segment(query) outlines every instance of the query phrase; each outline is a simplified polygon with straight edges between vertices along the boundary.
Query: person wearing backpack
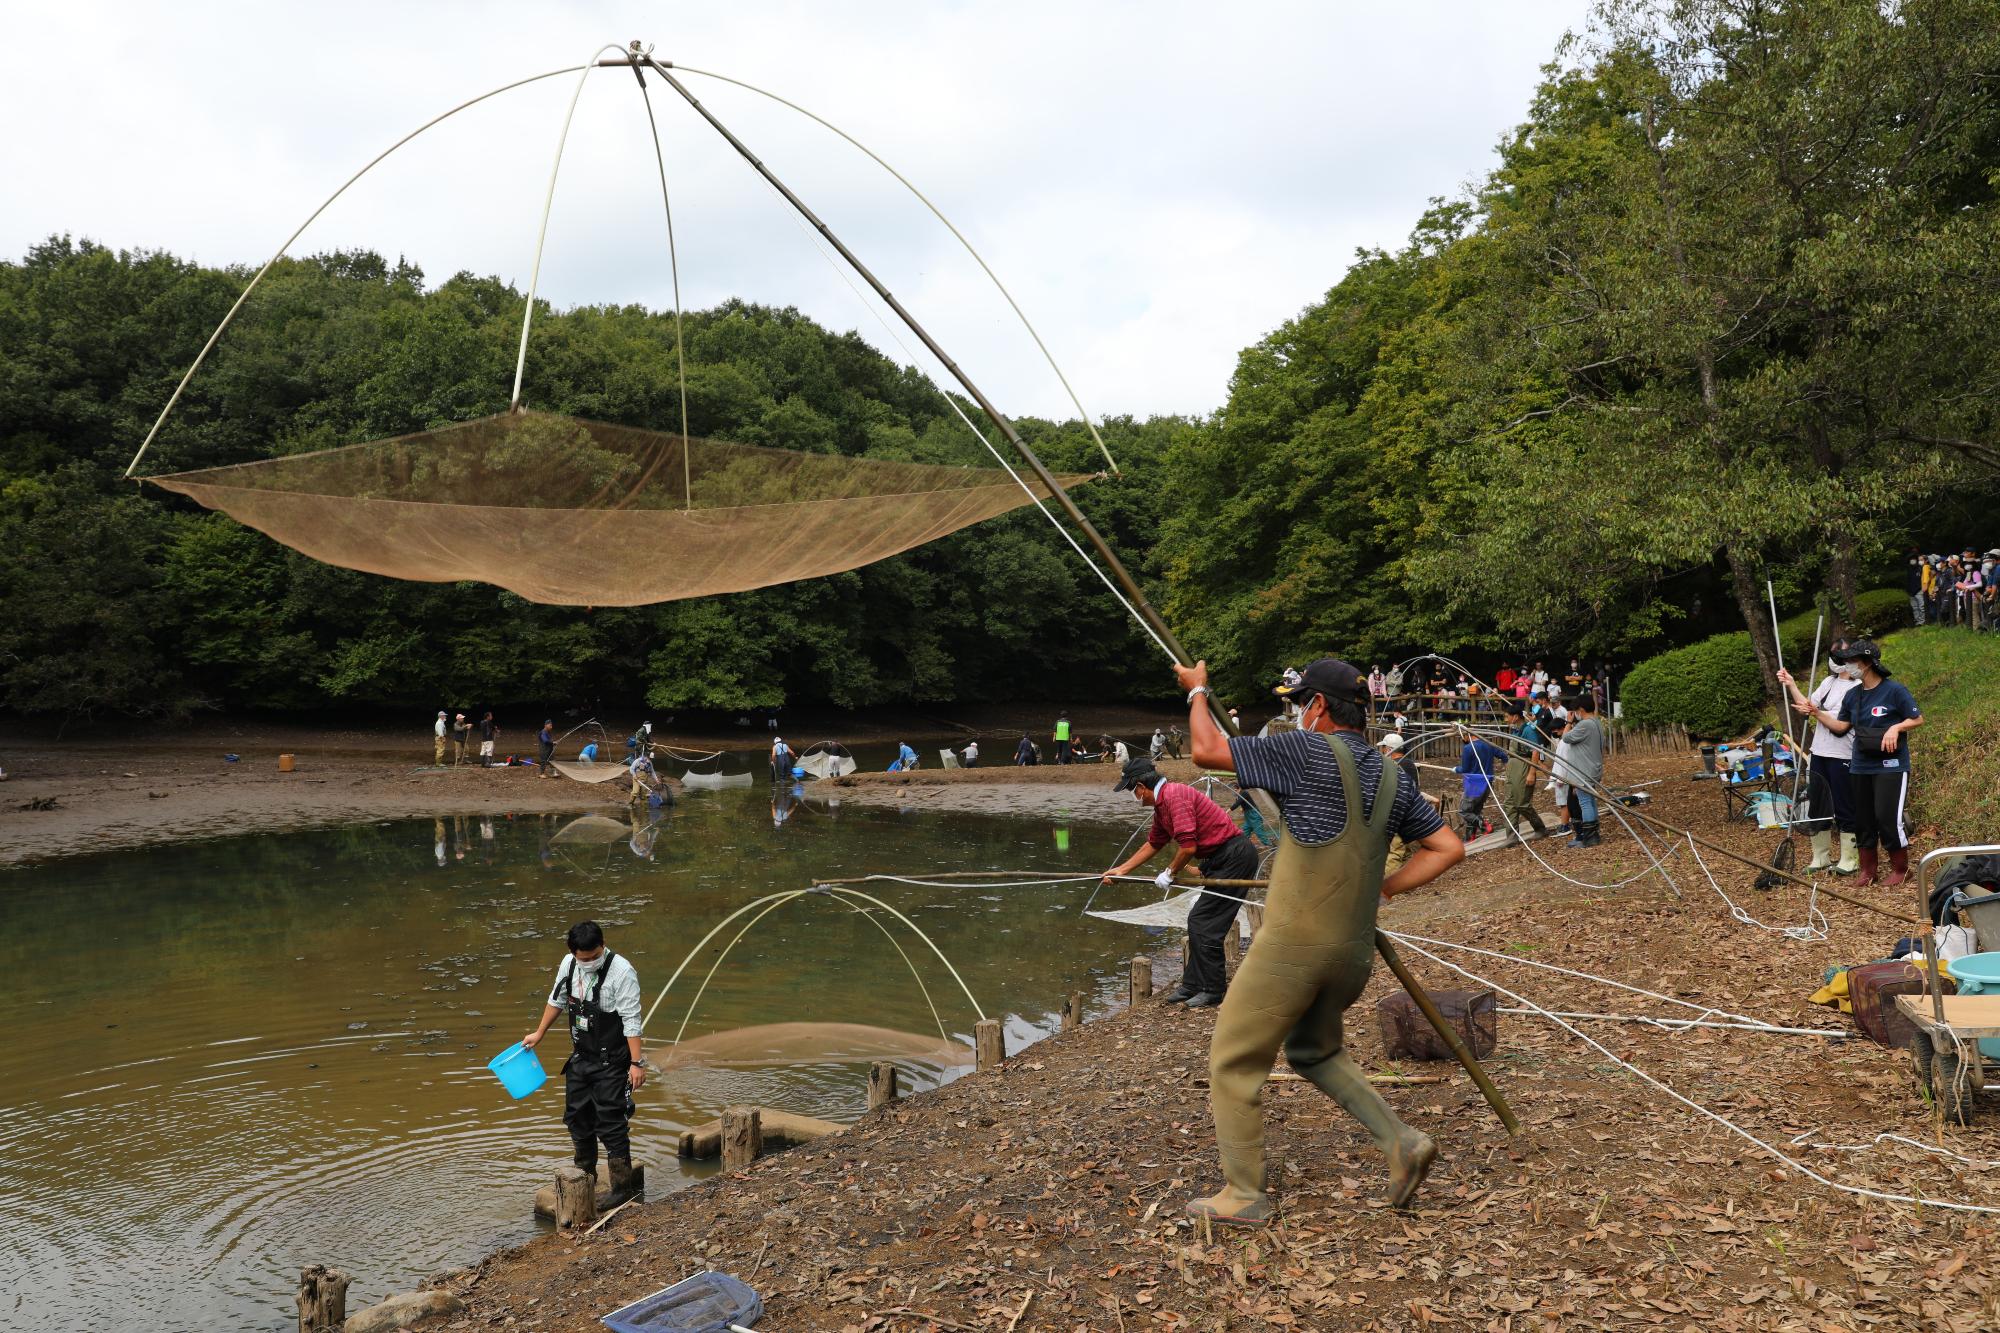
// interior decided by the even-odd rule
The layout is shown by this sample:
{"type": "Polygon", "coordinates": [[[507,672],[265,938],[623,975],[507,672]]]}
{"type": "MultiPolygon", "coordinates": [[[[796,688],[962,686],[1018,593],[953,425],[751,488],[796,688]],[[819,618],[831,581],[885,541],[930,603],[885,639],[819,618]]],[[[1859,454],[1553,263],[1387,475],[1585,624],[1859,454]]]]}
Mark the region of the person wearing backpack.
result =
{"type": "Polygon", "coordinates": [[[1877,644],[1859,639],[1847,647],[1847,660],[1860,666],[1860,684],[1841,699],[1838,714],[1816,708],[1813,719],[1835,735],[1851,735],[1850,785],[1859,861],[1859,882],[1869,885],[1877,881],[1879,852],[1887,851],[1891,869],[1885,885],[1898,888],[1909,876],[1905,819],[1911,758],[1903,737],[1925,721],[1912,695],[1882,664],[1877,644]]]}

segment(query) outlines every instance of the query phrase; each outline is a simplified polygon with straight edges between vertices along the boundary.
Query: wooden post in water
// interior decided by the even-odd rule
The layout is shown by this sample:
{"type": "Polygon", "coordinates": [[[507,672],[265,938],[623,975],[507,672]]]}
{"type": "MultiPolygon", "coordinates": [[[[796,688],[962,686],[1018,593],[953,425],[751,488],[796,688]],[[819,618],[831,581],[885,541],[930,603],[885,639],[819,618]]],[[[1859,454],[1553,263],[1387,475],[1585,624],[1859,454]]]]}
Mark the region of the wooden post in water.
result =
{"type": "Polygon", "coordinates": [[[897,1100],[900,1095],[898,1068],[893,1063],[878,1062],[871,1065],[867,1088],[867,1104],[869,1109],[873,1110],[897,1100]]]}
{"type": "Polygon", "coordinates": [[[1132,959],[1130,965],[1129,990],[1129,1002],[1135,1007],[1142,1000],[1151,996],[1153,991],[1152,962],[1147,956],[1139,955],[1132,959]]]}
{"type": "Polygon", "coordinates": [[[558,1229],[586,1230],[597,1221],[596,1175],[572,1164],[559,1168],[555,1182],[556,1196],[555,1219],[558,1229]]]}
{"type": "Polygon", "coordinates": [[[976,1069],[981,1072],[997,1068],[1005,1058],[1004,1035],[998,1019],[981,1019],[975,1025],[976,1059],[976,1069]]]}
{"type": "Polygon", "coordinates": [[[1080,991],[1071,991],[1067,997],[1063,1006],[1060,1030],[1066,1032],[1075,1030],[1081,1026],[1083,1019],[1084,993],[1080,991]]]}
{"type": "Polygon", "coordinates": [[[762,1137],[761,1114],[757,1107],[740,1105],[726,1108],[721,1117],[722,1161],[725,1170],[739,1170],[747,1167],[762,1154],[762,1137]]]}
{"type": "Polygon", "coordinates": [[[297,1296],[299,1333],[325,1333],[329,1330],[339,1330],[346,1321],[346,1294],[352,1278],[346,1273],[325,1265],[315,1264],[302,1269],[297,1296]]]}

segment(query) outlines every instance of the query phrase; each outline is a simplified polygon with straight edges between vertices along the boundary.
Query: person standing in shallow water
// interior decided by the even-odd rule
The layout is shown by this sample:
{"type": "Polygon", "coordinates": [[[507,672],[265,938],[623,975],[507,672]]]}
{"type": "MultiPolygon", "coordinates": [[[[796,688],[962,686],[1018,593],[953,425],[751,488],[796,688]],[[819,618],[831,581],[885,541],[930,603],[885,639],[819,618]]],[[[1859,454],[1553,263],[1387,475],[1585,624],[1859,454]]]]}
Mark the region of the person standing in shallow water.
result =
{"type": "Polygon", "coordinates": [[[539,1025],[521,1039],[522,1047],[533,1050],[559,1015],[567,1013],[573,1050],[561,1069],[565,1077],[564,1122],[572,1137],[575,1165],[594,1176],[598,1162],[598,1145],[601,1141],[608,1163],[613,1205],[636,1193],[630,1153],[629,1122],[633,1109],[630,1093],[643,1086],[646,1076],[640,1032],[642,1021],[640,984],[632,963],[607,949],[601,928],[594,920],[574,924],[565,937],[570,955],[560,964],[539,1025]]]}
{"type": "Polygon", "coordinates": [[[1372,970],[1378,902],[1427,884],[1464,857],[1464,847],[1400,768],[1386,760],[1366,739],[1367,684],[1350,663],[1324,657],[1278,688],[1279,698],[1302,705],[1300,730],[1268,738],[1224,736],[1200,696],[1208,692],[1206,663],[1175,669],[1189,701],[1193,761],[1202,768],[1234,771],[1243,786],[1268,792],[1283,813],[1280,847],[1269,875],[1264,919],[1219,1010],[1210,1052],[1210,1100],[1226,1184],[1217,1194],[1187,1204],[1189,1214],[1219,1223],[1261,1227],[1273,1214],[1266,1186],[1260,1095],[1281,1047],[1291,1067],[1358,1119],[1389,1161],[1391,1206],[1406,1207],[1437,1156],[1433,1140],[1402,1122],[1344,1050],[1343,1012],[1362,994],[1372,970]],[[1406,863],[1385,878],[1384,867],[1392,834],[1412,845],[1406,863]]]}

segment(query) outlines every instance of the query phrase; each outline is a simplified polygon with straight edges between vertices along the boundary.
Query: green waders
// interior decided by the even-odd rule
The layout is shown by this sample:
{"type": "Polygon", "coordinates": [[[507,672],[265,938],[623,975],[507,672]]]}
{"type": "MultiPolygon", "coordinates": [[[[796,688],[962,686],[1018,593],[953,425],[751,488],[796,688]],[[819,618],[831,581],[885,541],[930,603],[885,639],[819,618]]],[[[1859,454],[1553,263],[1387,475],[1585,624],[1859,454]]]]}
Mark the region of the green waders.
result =
{"type": "Polygon", "coordinates": [[[1525,755],[1515,754],[1507,765],[1505,791],[1502,808],[1509,825],[1510,839],[1525,841],[1522,825],[1530,826],[1536,833],[1546,836],[1548,831],[1539,814],[1533,807],[1533,791],[1529,779],[1530,763],[1525,755]]]}
{"type": "Polygon", "coordinates": [[[1436,1155],[1430,1138],[1404,1125],[1343,1050],[1343,1012],[1362,994],[1373,966],[1377,909],[1388,840],[1386,832],[1394,801],[1397,766],[1385,762],[1370,816],[1364,824],[1356,762],[1345,744],[1326,736],[1339,768],[1348,818],[1341,836],[1321,846],[1304,846],[1284,830],[1268,883],[1265,917],[1219,1011],[1211,1046],[1210,1099],[1226,1185],[1219,1194],[1188,1204],[1189,1213],[1221,1222],[1259,1226],[1269,1218],[1260,1094],[1281,1045],[1293,1070],[1329,1095],[1362,1124],[1391,1161],[1392,1203],[1405,1205],[1436,1155]]]}

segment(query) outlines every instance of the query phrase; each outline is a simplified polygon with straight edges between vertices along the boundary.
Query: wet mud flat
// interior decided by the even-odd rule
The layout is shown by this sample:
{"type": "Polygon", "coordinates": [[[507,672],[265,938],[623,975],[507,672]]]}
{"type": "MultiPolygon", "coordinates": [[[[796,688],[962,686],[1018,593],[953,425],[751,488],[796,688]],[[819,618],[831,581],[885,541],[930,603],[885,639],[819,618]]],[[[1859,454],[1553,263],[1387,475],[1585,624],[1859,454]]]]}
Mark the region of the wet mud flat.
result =
{"type": "MultiPolygon", "coordinates": [[[[1527,1128],[1510,1139],[1465,1076],[1449,1065],[1400,1066],[1450,1079],[1384,1091],[1403,1117],[1439,1140],[1443,1158],[1408,1215],[1387,1209],[1383,1163],[1359,1127],[1307,1083],[1274,1081],[1264,1098],[1277,1224],[1267,1232],[1203,1232],[1181,1216],[1184,1203],[1218,1184],[1205,1081],[1211,1018],[1150,1000],[1010,1053],[1005,1065],[868,1113],[846,1132],[628,1210],[587,1240],[550,1234],[449,1279],[466,1308],[429,1326],[471,1330],[514,1321],[582,1333],[617,1306],[706,1268],[733,1273],[763,1294],[769,1326],[797,1329],[1481,1328],[1609,1327],[1986,1329],[2000,1310],[2000,1233],[1992,1217],[1935,1207],[1941,1199],[2000,1206],[2000,1114],[1944,1132],[1952,1158],[1877,1135],[1936,1143],[1939,1130],[1906,1079],[1907,1058],[1864,1041],[1598,1023],[1587,1029],[1611,1050],[1835,1182],[1931,1200],[1919,1209],[1831,1191],[1684,1107],[1544,1019],[1502,1014],[1499,1048],[1487,1064],[1527,1128]]],[[[1467,861],[1445,885],[1392,903],[1385,928],[1492,949],[1499,958],[1436,951],[1555,1010],[1675,1013],[1628,993],[1529,966],[1540,960],[1779,1023],[1847,1031],[1845,1018],[1802,1004],[1827,964],[1877,956],[1896,924],[1829,903],[1830,939],[1800,942],[1741,925],[1684,855],[1669,864],[1679,891],[1650,874],[1616,890],[1575,887],[1512,848],[1467,861]]],[[[1769,836],[1721,819],[1714,784],[1691,784],[1680,761],[1614,762],[1614,781],[1661,775],[1652,811],[1732,847],[1769,854],[1769,836]]],[[[1545,854],[1570,877],[1602,885],[1640,874],[1649,863],[1607,820],[1604,848],[1545,854]]],[[[1381,967],[1349,1019],[1349,1049],[1369,1072],[1388,1073],[1372,1007],[1395,986],[1381,967]]],[[[1716,868],[1719,885],[1768,923],[1803,918],[1804,891],[1752,891],[1752,871],[1716,868]]],[[[1434,990],[1474,984],[1405,948],[1415,972],[1434,990]]],[[[1158,989],[1172,983],[1173,957],[1157,962],[1158,989]]]]}
{"type": "MultiPolygon", "coordinates": [[[[1001,764],[964,769],[921,768],[911,773],[861,772],[807,787],[809,794],[837,800],[915,810],[935,810],[1109,823],[1135,823],[1146,814],[1130,792],[1114,792],[1120,773],[1110,762],[1093,761],[1079,764],[1019,766],[1001,764]]],[[[1185,782],[1199,777],[1199,771],[1188,761],[1166,759],[1157,766],[1164,777],[1185,782]]],[[[1227,806],[1230,796],[1218,791],[1218,798],[1227,806]]]]}

